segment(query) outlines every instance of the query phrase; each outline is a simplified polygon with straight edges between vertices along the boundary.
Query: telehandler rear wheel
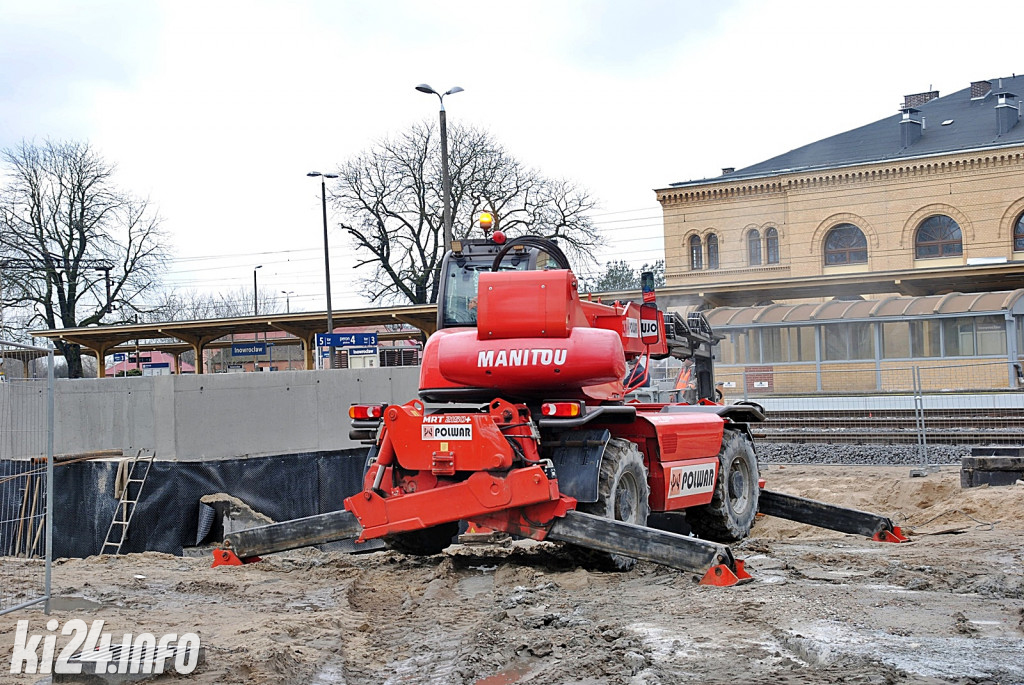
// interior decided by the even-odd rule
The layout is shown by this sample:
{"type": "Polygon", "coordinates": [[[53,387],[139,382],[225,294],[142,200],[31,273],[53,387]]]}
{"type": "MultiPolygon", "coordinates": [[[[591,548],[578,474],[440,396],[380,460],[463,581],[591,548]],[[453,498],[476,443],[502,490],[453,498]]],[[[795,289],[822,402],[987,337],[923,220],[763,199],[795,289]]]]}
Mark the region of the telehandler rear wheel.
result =
{"type": "MultiPolygon", "coordinates": [[[[650,513],[650,489],[642,456],[635,444],[627,439],[612,438],[608,443],[602,458],[599,480],[598,501],[591,503],[580,503],[577,508],[582,512],[644,526],[650,513]]],[[[636,565],[636,558],[581,548],[588,560],[595,565],[613,570],[628,571],[636,565]]]]}
{"type": "Polygon", "coordinates": [[[719,454],[719,475],[711,503],[686,510],[686,518],[693,532],[700,538],[723,543],[736,542],[748,536],[758,510],[758,466],[751,441],[743,432],[726,429],[723,434],[722,448],[719,454]]]}
{"type": "Polygon", "coordinates": [[[415,531],[390,535],[383,537],[389,548],[401,553],[416,556],[428,556],[440,553],[449,546],[459,530],[459,522],[455,521],[415,531]]]}

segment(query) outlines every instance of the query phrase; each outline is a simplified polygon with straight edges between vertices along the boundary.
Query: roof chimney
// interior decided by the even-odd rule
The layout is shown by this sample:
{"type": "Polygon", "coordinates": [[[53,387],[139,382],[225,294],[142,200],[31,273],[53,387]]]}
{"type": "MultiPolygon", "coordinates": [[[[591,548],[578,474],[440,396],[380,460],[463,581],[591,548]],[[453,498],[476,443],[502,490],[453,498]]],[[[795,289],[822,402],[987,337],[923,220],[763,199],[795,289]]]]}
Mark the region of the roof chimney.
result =
{"type": "Polygon", "coordinates": [[[901,147],[906,148],[911,146],[919,140],[922,135],[923,123],[920,117],[920,110],[910,107],[905,107],[900,110],[902,114],[902,118],[900,122],[901,140],[901,147]]]}
{"type": "Polygon", "coordinates": [[[911,108],[918,107],[930,101],[939,97],[939,91],[929,91],[915,94],[907,95],[906,94],[903,108],[911,108]]]}
{"type": "Polygon", "coordinates": [[[980,99],[986,97],[991,91],[991,83],[985,79],[984,81],[980,81],[972,82],[970,87],[971,91],[970,95],[971,99],[980,99]]]}
{"type": "Polygon", "coordinates": [[[997,120],[997,135],[1001,136],[1007,133],[1017,124],[1019,117],[1019,105],[1015,102],[1016,98],[1014,94],[1006,92],[1001,92],[997,94],[996,116],[997,120]]]}

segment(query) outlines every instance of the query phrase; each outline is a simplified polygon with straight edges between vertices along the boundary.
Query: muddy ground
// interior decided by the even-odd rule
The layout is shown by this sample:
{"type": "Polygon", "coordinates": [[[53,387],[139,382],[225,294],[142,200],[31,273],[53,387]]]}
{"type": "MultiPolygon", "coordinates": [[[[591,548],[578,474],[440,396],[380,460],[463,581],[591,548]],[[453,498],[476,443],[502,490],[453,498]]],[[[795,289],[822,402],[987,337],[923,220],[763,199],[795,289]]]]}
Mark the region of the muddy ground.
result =
{"type": "MultiPolygon", "coordinates": [[[[773,489],[876,511],[892,518],[912,534],[911,544],[883,544],[773,519],[760,519],[751,538],[733,547],[755,577],[751,583],[726,589],[698,586],[695,576],[646,563],[623,575],[577,568],[570,554],[546,544],[451,548],[443,555],[416,559],[389,551],[353,556],[309,550],[278,555],[242,568],[210,568],[207,560],[148,554],[63,561],[54,570],[57,620],[103,618],[109,632],[198,632],[206,651],[204,664],[182,681],[197,683],[472,683],[491,685],[522,683],[1024,683],[1024,485],[961,490],[956,466],[924,478],[910,478],[907,467],[768,466],[762,469],[773,489]]],[[[40,610],[0,617],[0,681],[35,683],[41,677],[7,675],[16,619],[28,618],[36,631],[45,623],[40,610]]],[[[18,565],[7,560],[0,575],[5,583],[17,583],[18,565]]]]}

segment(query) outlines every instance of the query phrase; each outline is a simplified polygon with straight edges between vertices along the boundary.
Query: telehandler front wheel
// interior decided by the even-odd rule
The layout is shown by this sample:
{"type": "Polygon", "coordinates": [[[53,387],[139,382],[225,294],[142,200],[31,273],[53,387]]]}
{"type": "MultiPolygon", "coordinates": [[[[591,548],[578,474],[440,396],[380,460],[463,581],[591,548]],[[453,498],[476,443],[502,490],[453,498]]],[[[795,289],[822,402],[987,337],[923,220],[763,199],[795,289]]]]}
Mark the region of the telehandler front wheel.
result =
{"type": "MultiPolygon", "coordinates": [[[[598,500],[592,503],[579,503],[578,508],[582,512],[643,526],[647,521],[650,511],[650,489],[642,456],[635,444],[627,439],[612,438],[608,443],[603,456],[600,470],[598,500]]],[[[627,571],[635,567],[636,559],[626,556],[580,548],[588,561],[597,566],[619,571],[627,571]]]]}
{"type": "Polygon", "coordinates": [[[759,473],[752,443],[746,434],[740,431],[726,429],[723,434],[722,448],[719,454],[719,473],[711,503],[686,510],[686,519],[694,533],[700,538],[722,543],[736,542],[748,536],[758,510],[759,487],[758,483],[759,473]]]}

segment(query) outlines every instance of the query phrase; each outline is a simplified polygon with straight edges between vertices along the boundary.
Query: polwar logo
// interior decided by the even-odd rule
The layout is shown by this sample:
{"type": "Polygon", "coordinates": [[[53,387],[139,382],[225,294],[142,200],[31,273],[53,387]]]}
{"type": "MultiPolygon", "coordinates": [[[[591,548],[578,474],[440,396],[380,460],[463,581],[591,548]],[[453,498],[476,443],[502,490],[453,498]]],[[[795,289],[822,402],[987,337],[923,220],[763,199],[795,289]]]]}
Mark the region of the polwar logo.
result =
{"type": "Polygon", "coordinates": [[[166,634],[158,639],[153,633],[124,634],[119,643],[113,643],[111,634],[102,632],[104,620],[94,620],[90,626],[80,619],[67,620],[58,635],[71,637],[58,653],[57,644],[59,622],[52,618],[46,625],[47,634],[29,634],[29,620],[18,620],[11,660],[10,674],[82,674],[84,669],[92,668],[95,674],[161,674],[172,663],[175,672],[184,675],[192,673],[198,664],[200,656],[200,638],[196,633],[166,634]]]}
{"type": "Polygon", "coordinates": [[[635,319],[627,318],[623,320],[624,332],[624,336],[628,338],[635,338],[639,337],[639,322],[635,319]]]}
{"type": "Polygon", "coordinates": [[[711,463],[671,468],[668,497],[672,498],[700,494],[709,493],[713,491],[715,485],[716,465],[711,463]]]}
{"type": "Polygon", "coordinates": [[[425,424],[421,426],[421,440],[449,441],[460,440],[473,440],[473,424],[452,425],[448,424],[435,425],[425,424]]]}

